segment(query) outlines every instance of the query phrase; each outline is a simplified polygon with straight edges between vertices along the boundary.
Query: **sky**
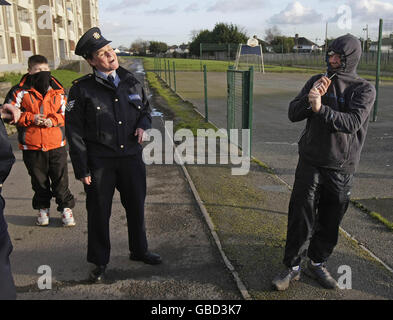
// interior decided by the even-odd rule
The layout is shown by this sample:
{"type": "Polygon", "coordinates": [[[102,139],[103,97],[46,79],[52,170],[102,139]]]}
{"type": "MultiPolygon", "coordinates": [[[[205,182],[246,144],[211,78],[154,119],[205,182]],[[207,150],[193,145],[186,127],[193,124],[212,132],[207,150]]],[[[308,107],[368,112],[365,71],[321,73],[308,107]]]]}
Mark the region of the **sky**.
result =
{"type": "Polygon", "coordinates": [[[393,33],[393,0],[242,0],[99,0],[99,26],[105,38],[111,40],[114,47],[122,45],[128,47],[136,40],[161,41],[171,45],[178,45],[192,41],[192,35],[201,30],[207,29],[212,30],[216,23],[230,23],[238,26],[250,37],[256,35],[261,39],[265,38],[267,29],[276,25],[283,35],[305,37],[321,45],[325,39],[326,27],[328,38],[333,38],[348,33],[365,39],[367,25],[369,37],[373,40],[377,40],[379,19],[384,19],[384,34],[393,33]]]}

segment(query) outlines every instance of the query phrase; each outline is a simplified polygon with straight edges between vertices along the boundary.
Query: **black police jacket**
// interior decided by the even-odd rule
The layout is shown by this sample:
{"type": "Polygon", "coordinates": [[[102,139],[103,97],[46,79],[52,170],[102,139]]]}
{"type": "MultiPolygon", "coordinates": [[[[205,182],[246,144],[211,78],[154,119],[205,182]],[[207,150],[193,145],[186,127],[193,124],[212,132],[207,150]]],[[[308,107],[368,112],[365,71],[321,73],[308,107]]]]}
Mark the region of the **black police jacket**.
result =
{"type": "Polygon", "coordinates": [[[65,119],[66,135],[69,146],[69,151],[76,178],[79,179],[90,175],[88,164],[89,157],[124,157],[136,154],[142,150],[142,146],[138,143],[135,134],[137,128],[147,129],[151,128],[151,120],[149,103],[142,85],[130,72],[120,66],[116,71],[120,79],[117,89],[107,81],[94,74],[89,74],[74,81],[69,93],[65,119]]]}

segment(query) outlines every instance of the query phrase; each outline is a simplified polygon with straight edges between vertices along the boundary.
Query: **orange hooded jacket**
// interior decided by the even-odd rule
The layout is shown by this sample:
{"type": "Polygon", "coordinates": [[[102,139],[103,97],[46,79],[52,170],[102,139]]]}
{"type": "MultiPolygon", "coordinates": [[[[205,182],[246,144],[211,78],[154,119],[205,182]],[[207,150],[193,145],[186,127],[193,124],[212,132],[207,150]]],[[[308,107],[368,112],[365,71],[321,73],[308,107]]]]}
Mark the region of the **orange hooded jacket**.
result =
{"type": "Polygon", "coordinates": [[[65,125],[65,108],[67,99],[62,85],[52,76],[50,82],[50,87],[44,98],[35,88],[26,84],[27,74],[22,78],[20,83],[12,88],[10,93],[8,102],[21,109],[21,116],[17,124],[18,130],[19,149],[24,150],[36,150],[47,151],[64,146],[66,143],[64,123],[65,125]],[[34,116],[37,114],[42,114],[47,118],[51,119],[53,126],[49,128],[42,126],[38,126],[34,124],[34,116]]]}

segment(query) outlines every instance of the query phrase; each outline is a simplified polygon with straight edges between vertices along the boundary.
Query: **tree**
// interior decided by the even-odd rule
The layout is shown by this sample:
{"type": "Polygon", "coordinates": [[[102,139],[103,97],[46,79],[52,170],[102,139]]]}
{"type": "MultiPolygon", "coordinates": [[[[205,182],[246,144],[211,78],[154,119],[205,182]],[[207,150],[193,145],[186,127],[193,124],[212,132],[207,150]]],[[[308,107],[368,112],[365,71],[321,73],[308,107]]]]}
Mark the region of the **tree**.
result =
{"type": "Polygon", "coordinates": [[[266,37],[265,38],[266,42],[271,43],[276,37],[281,36],[281,32],[277,26],[274,26],[265,30],[266,37]]]}
{"type": "Polygon", "coordinates": [[[168,50],[168,46],[166,43],[162,42],[154,41],[150,41],[150,45],[149,48],[150,52],[156,55],[161,54],[159,53],[164,53],[168,50]]]}
{"type": "Polygon", "coordinates": [[[196,55],[199,56],[200,52],[200,44],[203,43],[212,43],[214,42],[210,31],[206,29],[207,30],[202,30],[198,32],[200,33],[196,33],[190,44],[190,52],[192,55],[196,55]]]}
{"type": "Polygon", "coordinates": [[[240,29],[236,25],[223,23],[217,23],[214,28],[212,32],[213,41],[216,43],[235,43],[239,44],[242,43],[246,43],[248,38],[244,31],[245,30],[240,29]]]}
{"type": "Polygon", "coordinates": [[[270,42],[271,46],[273,47],[273,51],[276,53],[288,53],[293,51],[293,48],[295,44],[294,40],[292,37],[280,36],[275,36],[270,42]]]}
{"type": "Polygon", "coordinates": [[[121,51],[127,51],[128,49],[128,48],[122,45],[121,45],[117,48],[121,51]]]}
{"type": "Polygon", "coordinates": [[[232,24],[221,23],[217,23],[212,31],[206,29],[198,32],[194,31],[192,33],[192,40],[190,44],[190,53],[193,55],[200,55],[200,43],[211,43],[224,44],[231,43],[235,44],[246,43],[248,38],[244,31],[237,26],[232,24]]]}
{"type": "Polygon", "coordinates": [[[130,51],[136,52],[138,54],[142,55],[146,55],[146,52],[149,46],[149,42],[145,40],[138,38],[140,39],[135,40],[131,45],[130,51]]]}

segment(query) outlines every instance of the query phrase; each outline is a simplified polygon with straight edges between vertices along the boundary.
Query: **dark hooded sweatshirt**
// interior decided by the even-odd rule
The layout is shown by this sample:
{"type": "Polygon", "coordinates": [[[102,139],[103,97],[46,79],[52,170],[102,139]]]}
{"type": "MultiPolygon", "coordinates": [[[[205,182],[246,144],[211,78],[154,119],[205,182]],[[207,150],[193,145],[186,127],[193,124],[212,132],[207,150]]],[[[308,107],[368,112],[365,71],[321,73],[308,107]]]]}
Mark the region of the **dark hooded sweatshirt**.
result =
{"type": "Polygon", "coordinates": [[[351,174],[355,172],[367,132],[370,112],[373,106],[375,98],[375,87],[365,80],[358,77],[356,71],[361,55],[361,48],[360,41],[350,34],[335,39],[329,47],[328,52],[333,51],[341,55],[342,64],[339,70],[333,70],[328,62],[328,55],[326,58],[328,66],[328,76],[336,73],[325,95],[321,97],[322,105],[318,113],[313,112],[308,101],[308,94],[314,83],[321,78],[322,74],[314,76],[308,81],[295,99],[290,102],[288,116],[291,121],[295,122],[307,119],[306,127],[299,141],[299,157],[317,167],[329,168],[351,174]]]}

